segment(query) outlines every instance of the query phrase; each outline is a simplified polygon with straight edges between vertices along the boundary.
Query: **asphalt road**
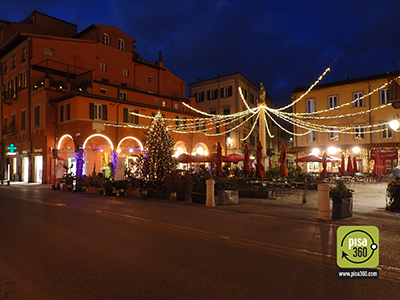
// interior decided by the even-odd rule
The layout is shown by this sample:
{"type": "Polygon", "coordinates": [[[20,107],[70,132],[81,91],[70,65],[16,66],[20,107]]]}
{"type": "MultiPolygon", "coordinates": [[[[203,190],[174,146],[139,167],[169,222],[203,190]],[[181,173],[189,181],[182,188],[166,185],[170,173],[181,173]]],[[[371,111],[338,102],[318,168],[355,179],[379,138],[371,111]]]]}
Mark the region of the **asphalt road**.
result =
{"type": "Polygon", "coordinates": [[[336,245],[336,226],[328,223],[304,221],[275,216],[262,216],[223,211],[196,205],[131,200],[56,191],[37,187],[2,187],[0,189],[0,298],[9,299],[397,299],[400,288],[399,233],[392,229],[381,229],[380,234],[380,279],[338,279],[335,257],[336,245]]]}

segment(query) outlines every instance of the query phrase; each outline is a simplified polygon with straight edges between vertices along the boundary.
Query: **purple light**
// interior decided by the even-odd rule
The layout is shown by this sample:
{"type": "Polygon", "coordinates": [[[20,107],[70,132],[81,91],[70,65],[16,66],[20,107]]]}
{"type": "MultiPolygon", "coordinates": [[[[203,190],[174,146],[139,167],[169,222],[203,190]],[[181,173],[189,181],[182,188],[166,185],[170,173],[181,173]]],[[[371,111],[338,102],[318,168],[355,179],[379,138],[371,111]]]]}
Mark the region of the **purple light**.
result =
{"type": "Polygon", "coordinates": [[[76,170],[76,175],[78,178],[82,178],[83,176],[83,165],[84,161],[83,156],[83,151],[75,151],[76,170]]]}

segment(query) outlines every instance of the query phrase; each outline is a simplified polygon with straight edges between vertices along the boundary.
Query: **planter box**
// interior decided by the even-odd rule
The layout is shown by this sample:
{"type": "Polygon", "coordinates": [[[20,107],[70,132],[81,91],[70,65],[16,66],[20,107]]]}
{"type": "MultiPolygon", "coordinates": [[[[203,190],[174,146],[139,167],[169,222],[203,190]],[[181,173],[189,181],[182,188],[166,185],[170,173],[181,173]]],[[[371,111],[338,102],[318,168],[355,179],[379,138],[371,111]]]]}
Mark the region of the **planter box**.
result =
{"type": "Polygon", "coordinates": [[[345,218],[350,217],[352,216],[353,204],[353,199],[352,197],[350,198],[346,198],[342,200],[342,202],[333,201],[332,208],[332,218],[345,218]]]}
{"type": "Polygon", "coordinates": [[[95,187],[89,186],[87,190],[89,192],[87,193],[94,194],[99,194],[100,187],[95,187]]]}
{"type": "Polygon", "coordinates": [[[253,193],[253,198],[258,198],[267,199],[270,195],[271,192],[268,190],[254,190],[253,193]]]}
{"type": "Polygon", "coordinates": [[[253,198],[253,190],[239,190],[239,197],[248,198],[253,198]]]}
{"type": "Polygon", "coordinates": [[[192,192],[191,197],[193,203],[205,204],[206,202],[206,194],[197,194],[193,193],[192,192]]]}
{"type": "Polygon", "coordinates": [[[191,201],[191,194],[189,193],[182,193],[178,192],[177,194],[177,198],[175,198],[179,201],[191,201]]]}
{"type": "Polygon", "coordinates": [[[239,192],[238,190],[219,190],[218,195],[218,199],[217,204],[219,205],[234,204],[238,204],[239,192]]]}
{"type": "Polygon", "coordinates": [[[139,189],[127,189],[126,191],[128,196],[135,197],[139,195],[139,189]]]}

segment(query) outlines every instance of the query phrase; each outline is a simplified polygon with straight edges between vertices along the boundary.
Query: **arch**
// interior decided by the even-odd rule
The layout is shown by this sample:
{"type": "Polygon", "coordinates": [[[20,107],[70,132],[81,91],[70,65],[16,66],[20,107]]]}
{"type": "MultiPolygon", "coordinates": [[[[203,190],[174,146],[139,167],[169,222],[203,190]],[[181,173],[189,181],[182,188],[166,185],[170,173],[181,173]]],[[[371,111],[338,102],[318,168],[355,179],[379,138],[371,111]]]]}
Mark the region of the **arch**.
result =
{"type": "Polygon", "coordinates": [[[67,134],[66,134],[62,136],[59,141],[56,148],[59,150],[60,150],[62,142],[64,141],[64,139],[68,137],[73,141],[73,139],[71,135],[67,134]]]}
{"type": "MultiPolygon", "coordinates": [[[[132,136],[127,136],[120,140],[120,142],[118,144],[117,149],[121,149],[121,145],[124,141],[129,139],[133,140],[139,145],[140,149],[140,150],[142,153],[144,148],[142,142],[138,139],[132,136]]],[[[129,150],[133,149],[130,147],[129,147],[128,146],[129,150]]],[[[132,151],[128,151],[130,152],[132,151]]]]}
{"type": "Polygon", "coordinates": [[[125,51],[125,41],[124,40],[120,38],[119,41],[119,50],[124,51],[125,51]]]}
{"type": "Polygon", "coordinates": [[[103,33],[103,44],[109,46],[109,43],[110,39],[108,34],[107,33],[103,33]]]}
{"type": "Polygon", "coordinates": [[[173,149],[174,149],[174,156],[178,156],[183,153],[189,154],[188,153],[188,149],[189,149],[188,145],[184,142],[183,141],[180,141],[176,142],[173,149]]]}
{"type": "Polygon", "coordinates": [[[205,156],[209,154],[209,149],[206,144],[202,142],[198,142],[193,148],[192,153],[192,155],[196,155],[197,154],[201,155],[205,155],[205,156]]]}
{"type": "Polygon", "coordinates": [[[85,149],[87,143],[91,138],[96,137],[102,137],[108,141],[110,145],[111,150],[112,150],[113,152],[114,148],[112,141],[106,136],[102,134],[94,134],[90,136],[89,136],[85,141],[83,145],[83,149],[85,149]]]}

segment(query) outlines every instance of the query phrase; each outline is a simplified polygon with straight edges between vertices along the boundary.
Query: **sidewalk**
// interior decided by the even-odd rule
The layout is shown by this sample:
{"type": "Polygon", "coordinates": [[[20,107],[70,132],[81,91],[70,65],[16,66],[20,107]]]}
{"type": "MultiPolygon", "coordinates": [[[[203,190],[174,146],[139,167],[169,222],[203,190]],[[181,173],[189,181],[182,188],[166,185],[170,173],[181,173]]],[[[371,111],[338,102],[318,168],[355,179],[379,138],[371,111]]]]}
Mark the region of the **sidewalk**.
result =
{"type": "MultiPolygon", "coordinates": [[[[303,195],[300,193],[296,195],[284,195],[280,197],[267,199],[239,198],[239,205],[216,206],[217,209],[242,213],[276,216],[312,221],[316,221],[318,216],[318,190],[308,191],[306,198],[307,204],[302,204],[303,195]]],[[[372,225],[384,222],[389,222],[394,225],[400,225],[400,213],[385,210],[386,203],[385,196],[387,183],[353,183],[346,186],[354,190],[353,199],[353,217],[342,219],[334,219],[329,222],[352,224],[367,223],[372,225]]]]}

